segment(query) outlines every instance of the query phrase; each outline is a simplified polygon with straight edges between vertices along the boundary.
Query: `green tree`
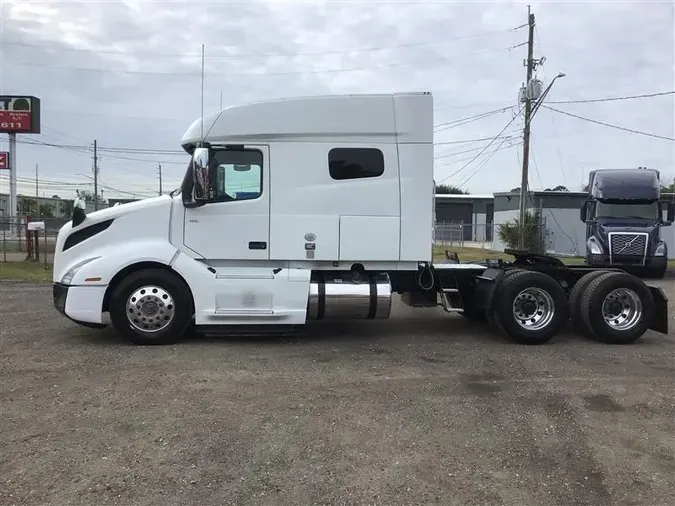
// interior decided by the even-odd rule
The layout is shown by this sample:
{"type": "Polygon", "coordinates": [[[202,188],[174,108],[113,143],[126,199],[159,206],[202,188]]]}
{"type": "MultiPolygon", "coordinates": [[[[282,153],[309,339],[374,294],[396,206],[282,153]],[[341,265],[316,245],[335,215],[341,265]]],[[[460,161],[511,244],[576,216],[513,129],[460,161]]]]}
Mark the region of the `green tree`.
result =
{"type": "Polygon", "coordinates": [[[38,210],[38,205],[36,199],[25,197],[21,197],[21,207],[20,212],[23,214],[27,214],[36,213],[38,210]]]}
{"type": "Polygon", "coordinates": [[[47,218],[53,218],[54,216],[54,212],[52,205],[48,204],[44,204],[39,206],[39,213],[40,217],[47,218]]]}
{"type": "MultiPolygon", "coordinates": [[[[524,249],[531,252],[541,253],[541,221],[539,217],[527,211],[525,216],[524,239],[524,249]]],[[[519,217],[514,219],[499,226],[498,234],[500,239],[511,249],[519,249],[520,225],[519,217]]]]}
{"type": "Polygon", "coordinates": [[[61,207],[63,214],[67,217],[68,217],[72,216],[73,208],[73,204],[74,204],[72,200],[63,200],[60,205],[63,207],[61,207]]]}
{"type": "Polygon", "coordinates": [[[468,194],[469,192],[462,189],[458,187],[453,185],[440,184],[436,186],[436,194],[468,194]]]}

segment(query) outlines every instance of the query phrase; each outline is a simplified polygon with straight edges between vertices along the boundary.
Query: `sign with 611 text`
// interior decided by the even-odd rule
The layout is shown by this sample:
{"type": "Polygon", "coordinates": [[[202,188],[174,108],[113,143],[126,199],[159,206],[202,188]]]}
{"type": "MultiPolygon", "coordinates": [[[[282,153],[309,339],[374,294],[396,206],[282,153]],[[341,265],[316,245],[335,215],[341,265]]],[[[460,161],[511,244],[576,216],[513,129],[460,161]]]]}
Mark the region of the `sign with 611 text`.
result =
{"type": "Polygon", "coordinates": [[[0,96],[0,133],[40,133],[40,100],[33,96],[13,96],[0,96]]]}

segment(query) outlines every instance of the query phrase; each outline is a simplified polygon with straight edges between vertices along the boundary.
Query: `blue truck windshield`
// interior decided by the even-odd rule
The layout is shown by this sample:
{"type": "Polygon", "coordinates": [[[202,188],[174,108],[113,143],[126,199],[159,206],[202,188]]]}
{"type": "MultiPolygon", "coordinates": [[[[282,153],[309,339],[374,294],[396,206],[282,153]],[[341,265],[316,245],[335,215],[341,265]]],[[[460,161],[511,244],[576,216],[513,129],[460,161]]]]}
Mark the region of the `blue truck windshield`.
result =
{"type": "Polygon", "coordinates": [[[610,203],[598,201],[596,205],[596,218],[632,218],[654,220],[659,219],[659,206],[658,202],[644,203],[610,203]]]}

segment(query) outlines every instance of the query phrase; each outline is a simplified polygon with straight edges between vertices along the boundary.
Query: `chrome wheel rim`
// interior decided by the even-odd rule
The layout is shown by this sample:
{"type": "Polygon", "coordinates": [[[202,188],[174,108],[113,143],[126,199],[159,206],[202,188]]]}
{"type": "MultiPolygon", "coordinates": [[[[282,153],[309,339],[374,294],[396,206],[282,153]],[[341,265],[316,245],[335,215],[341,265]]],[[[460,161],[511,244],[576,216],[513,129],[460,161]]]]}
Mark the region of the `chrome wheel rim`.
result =
{"type": "Polygon", "coordinates": [[[605,323],[615,330],[622,331],[626,331],[631,329],[637,325],[641,319],[643,313],[643,309],[640,297],[635,291],[624,288],[612,290],[605,298],[602,305],[602,312],[605,323]]]}
{"type": "Polygon", "coordinates": [[[513,316],[517,323],[523,328],[529,331],[535,331],[540,330],[550,324],[553,319],[555,312],[555,305],[552,296],[546,291],[542,289],[534,287],[530,287],[521,291],[514,300],[513,305],[513,316]]]}
{"type": "Polygon", "coordinates": [[[172,321],[175,315],[175,304],[171,294],[164,289],[153,285],[149,285],[138,288],[128,297],[126,305],[126,311],[129,322],[134,328],[142,332],[149,333],[159,332],[168,326],[172,321]]]}

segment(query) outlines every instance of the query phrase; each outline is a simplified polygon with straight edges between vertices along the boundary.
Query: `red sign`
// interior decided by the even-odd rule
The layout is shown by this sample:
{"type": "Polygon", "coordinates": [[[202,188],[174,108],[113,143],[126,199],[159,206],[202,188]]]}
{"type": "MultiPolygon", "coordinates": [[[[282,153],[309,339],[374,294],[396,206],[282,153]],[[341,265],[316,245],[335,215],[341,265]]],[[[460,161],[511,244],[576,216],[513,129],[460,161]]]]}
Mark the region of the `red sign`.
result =
{"type": "Polygon", "coordinates": [[[0,110],[0,131],[12,131],[16,132],[29,131],[31,130],[31,111],[10,111],[0,110]]]}
{"type": "Polygon", "coordinates": [[[0,133],[40,133],[40,100],[32,96],[0,96],[0,133]]]}
{"type": "Polygon", "coordinates": [[[0,169],[9,169],[9,153],[7,152],[0,152],[0,169]]]}

